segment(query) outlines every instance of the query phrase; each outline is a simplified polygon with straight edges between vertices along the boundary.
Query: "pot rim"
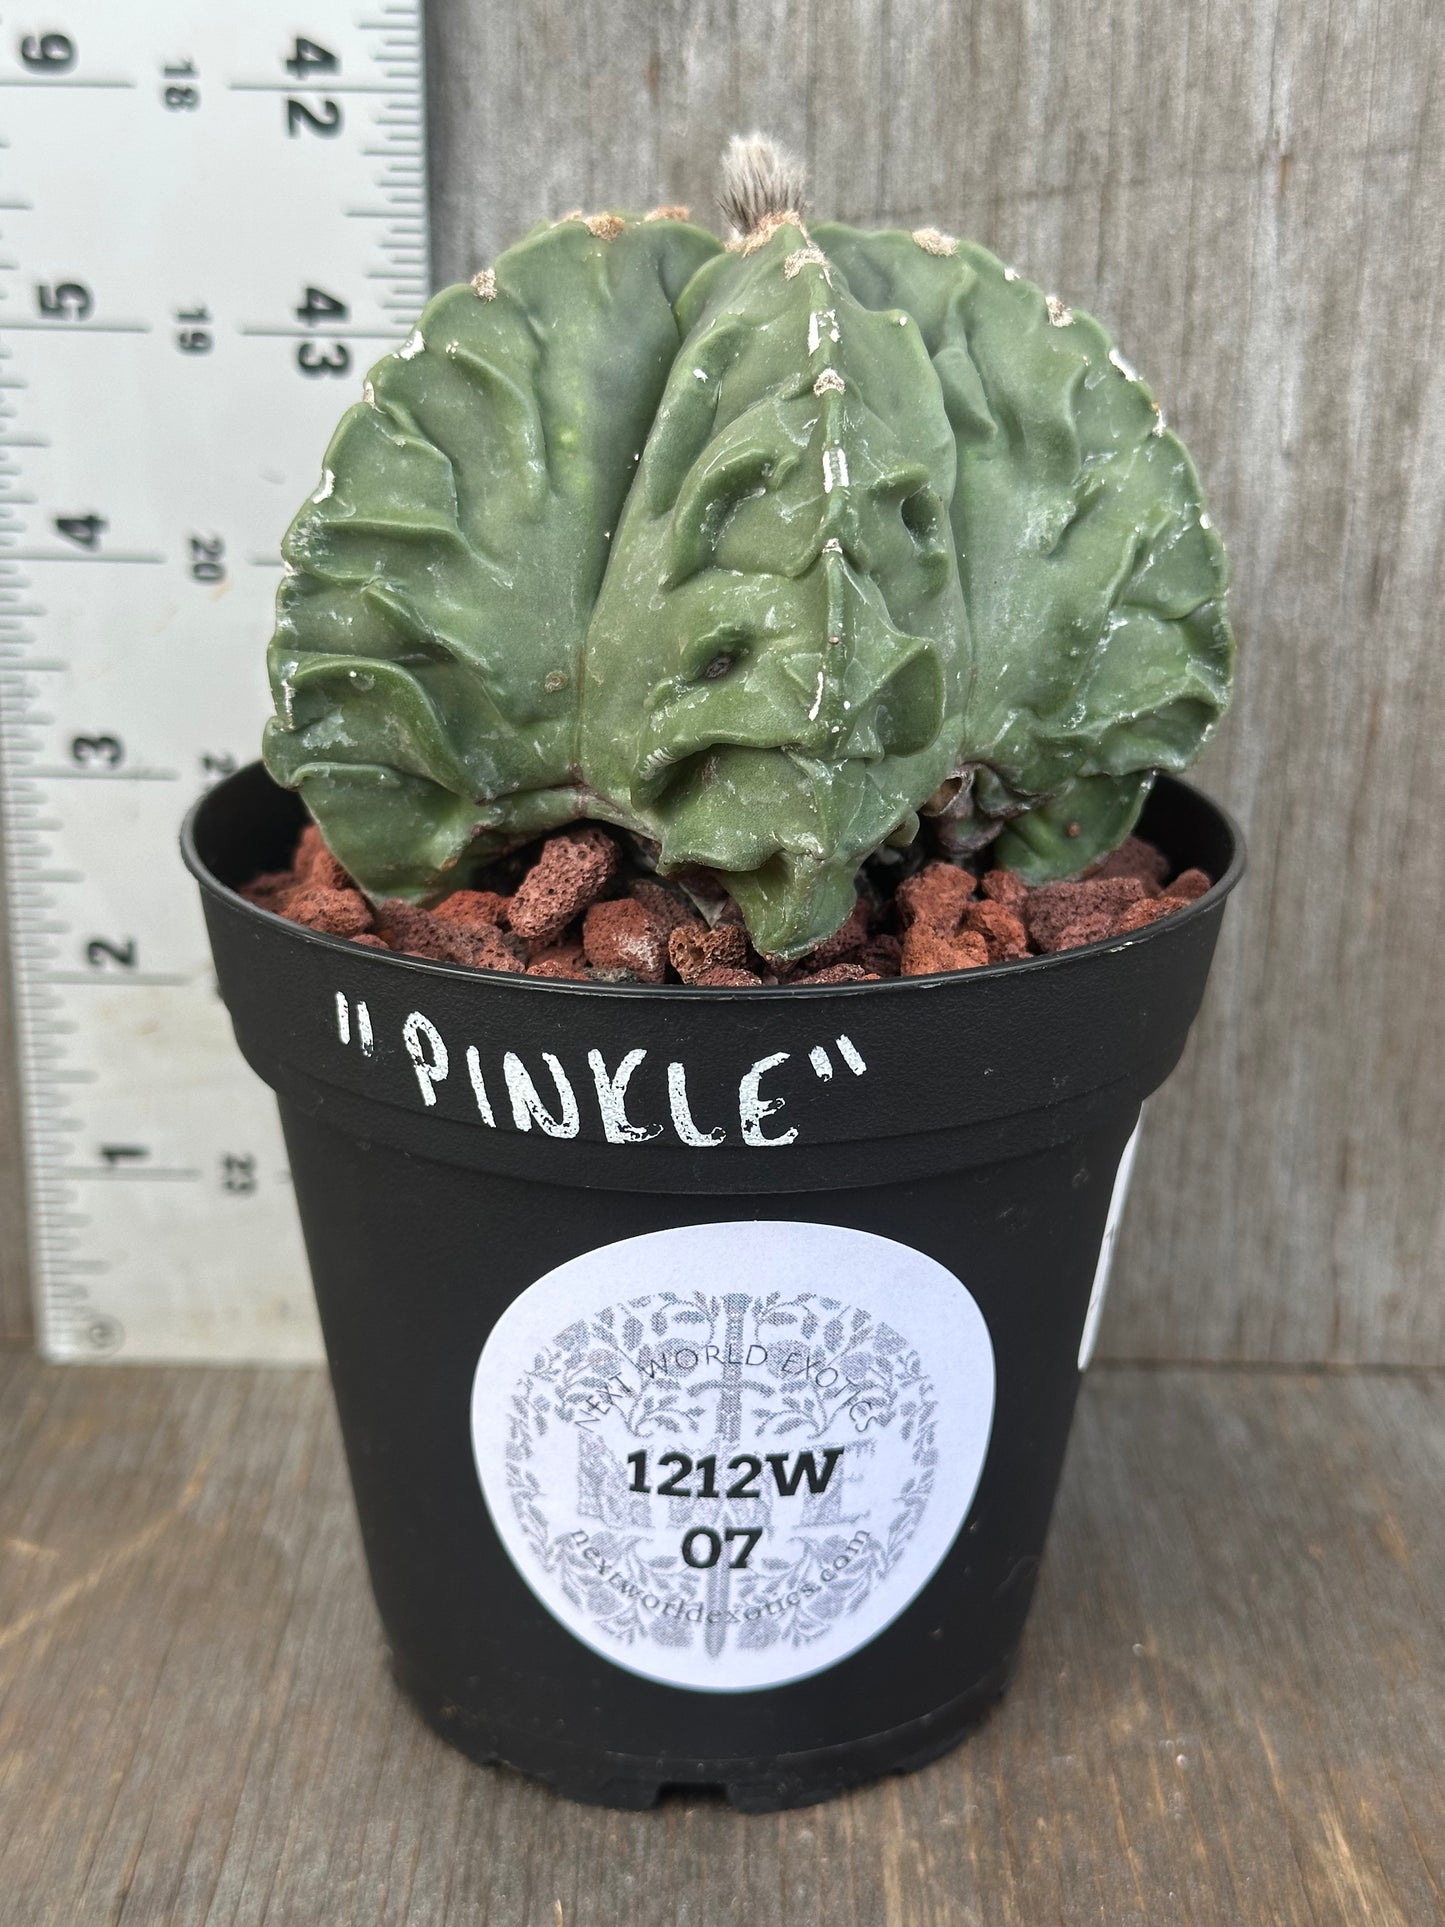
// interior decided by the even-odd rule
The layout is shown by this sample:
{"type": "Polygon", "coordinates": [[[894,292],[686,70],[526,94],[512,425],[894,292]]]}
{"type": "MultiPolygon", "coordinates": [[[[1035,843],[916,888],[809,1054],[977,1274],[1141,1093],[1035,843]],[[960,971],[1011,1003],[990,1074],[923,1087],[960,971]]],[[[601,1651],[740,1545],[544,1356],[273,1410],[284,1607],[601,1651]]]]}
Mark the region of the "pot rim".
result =
{"type": "MultiPolygon", "coordinates": [[[[1214,813],[1229,833],[1232,855],[1224,874],[1213,882],[1209,890],[1182,909],[1126,935],[1104,938],[1064,951],[959,970],[847,984],[726,986],[611,984],[536,977],[361,947],[362,954],[380,963],[404,968],[424,978],[447,977],[464,983],[483,979],[489,988],[506,985],[525,992],[625,999],[634,1002],[689,1000],[721,1003],[798,1001],[801,995],[851,997],[866,994],[924,992],[965,980],[978,981],[1066,967],[1105,951],[1136,947],[1209,913],[1240,883],[1248,864],[1241,827],[1228,809],[1196,785],[1163,772],[1158,782],[1184,791],[1214,813]]],[[[197,820],[220,784],[198,796],[186,814],[179,837],[183,861],[199,886],[245,916],[281,927],[296,939],[355,958],[358,947],[348,938],[317,931],[256,905],[222,882],[200,856],[195,839],[197,820]]],[[[222,780],[228,784],[263,766],[258,760],[222,780]]]]}

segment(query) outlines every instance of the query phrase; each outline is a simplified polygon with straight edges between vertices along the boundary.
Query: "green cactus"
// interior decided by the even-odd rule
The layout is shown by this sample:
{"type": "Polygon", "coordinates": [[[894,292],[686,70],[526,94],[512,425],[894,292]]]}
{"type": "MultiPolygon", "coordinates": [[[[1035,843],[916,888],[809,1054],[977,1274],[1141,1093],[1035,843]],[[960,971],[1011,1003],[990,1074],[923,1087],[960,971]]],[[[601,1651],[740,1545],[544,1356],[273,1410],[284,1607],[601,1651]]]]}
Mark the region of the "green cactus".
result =
{"type": "Polygon", "coordinates": [[[279,782],[299,787],[332,850],[365,887],[379,894],[437,895],[502,848],[580,815],[576,752],[581,652],[619,515],[678,347],[673,303],[697,268],[720,249],[715,237],[680,220],[609,217],[541,225],[474,282],[445,290],[429,304],[411,338],[372,369],[364,401],[346,412],[327,452],[322,483],[288,530],[269,667],[277,715],[266,731],[265,760],[279,782]]]}
{"type": "Polygon", "coordinates": [[[722,875],[761,949],[782,953],[837,928],[853,902],[857,866],[891,836],[916,832],[915,809],[950,772],[968,672],[967,625],[947,517],[954,472],[954,441],[917,327],[860,308],[796,225],[784,221],[754,253],[723,257],[700,272],[677,306],[686,333],[623,515],[587,644],[580,759],[587,784],[660,843],[663,867],[702,863],[722,875]]]}
{"type": "Polygon", "coordinates": [[[802,226],[795,187],[764,167],[729,249],[671,212],[543,224],[473,283],[436,297],[409,343],[382,361],[327,451],[324,481],[290,530],[270,664],[278,711],[265,752],[277,779],[300,787],[334,852],[368,890],[435,900],[502,850],[579,816],[611,821],[655,842],[660,869],[707,865],[733,893],[761,950],[796,956],[836,928],[852,904],[857,866],[884,843],[911,841],[924,811],[946,850],[984,845],[1032,882],[1076,872],[1128,834],[1156,772],[1191,763],[1228,700],[1233,644],[1223,610],[1224,562],[1187,455],[1095,322],[1045,298],[981,249],[936,235],[802,226]]]}
{"type": "Polygon", "coordinates": [[[865,233],[828,224],[814,235],[866,306],[912,313],[933,361],[959,450],[952,519],[972,634],[975,670],[959,753],[961,770],[973,776],[953,804],[949,827],[964,845],[997,837],[997,857],[1033,883],[1068,874],[1117,845],[1133,826],[1155,773],[1190,765],[1229,700],[1234,645],[1224,609],[1225,561],[1189,458],[1148,391],[1093,319],[1043,295],[983,249],[927,230],[865,233]]]}

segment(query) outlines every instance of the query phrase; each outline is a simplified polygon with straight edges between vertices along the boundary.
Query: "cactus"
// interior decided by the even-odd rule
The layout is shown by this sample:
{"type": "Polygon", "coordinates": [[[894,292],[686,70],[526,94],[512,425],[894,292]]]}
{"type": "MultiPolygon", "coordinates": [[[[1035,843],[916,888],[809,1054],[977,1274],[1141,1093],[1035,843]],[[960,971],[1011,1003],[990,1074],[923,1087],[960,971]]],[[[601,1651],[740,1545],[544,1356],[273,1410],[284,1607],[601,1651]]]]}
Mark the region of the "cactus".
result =
{"type": "Polygon", "coordinates": [[[720,873],[761,948],[777,953],[836,928],[852,907],[857,866],[891,836],[917,832],[916,808],[950,772],[968,669],[967,626],[948,520],[955,444],[917,327],[859,307],[797,225],[785,220],[752,253],[723,257],[700,272],[677,306],[685,334],[619,528],[588,642],[580,756],[588,782],[658,842],[663,867],[702,863],[720,873]]]}
{"type": "Polygon", "coordinates": [[[685,221],[606,217],[541,225],[474,281],[435,296],[407,342],[372,369],[363,401],[346,412],[327,451],[322,482],[288,530],[269,667],[277,715],[266,731],[265,759],[277,781],[298,787],[336,857],[373,893],[426,897],[466,880],[467,867],[580,814],[576,750],[581,654],[617,521],[678,345],[672,302],[719,242],[685,221]]]}
{"type": "Polygon", "coordinates": [[[1039,293],[985,250],[931,231],[867,233],[826,225],[815,236],[864,304],[884,312],[901,306],[919,322],[959,447],[952,520],[972,634],[975,667],[946,834],[965,845],[997,838],[995,856],[1033,883],[1067,874],[1116,846],[1131,829],[1157,770],[1180,770],[1192,763],[1229,699],[1234,645],[1224,610],[1225,562],[1189,458],[1145,386],[1092,318],[1039,293]]]}
{"type": "Polygon", "coordinates": [[[737,231],[727,249],[676,210],[543,224],[472,283],[437,296],[408,343],[380,363],[329,448],[322,484],[289,531],[270,666],[278,714],[265,739],[272,774],[299,787],[334,852],[368,890],[435,901],[503,850],[580,816],[611,822],[647,840],[662,871],[706,865],[735,896],[760,950],[791,957],[832,933],[852,906],[857,867],[884,844],[911,842],[924,814],[933,841],[957,855],[985,844],[1032,883],[1075,873],[1129,833],[1156,772],[1191,763],[1228,702],[1233,645],[1224,611],[1224,561],[1187,454],[1096,323],[1042,295],[981,249],[940,235],[803,225],[799,182],[764,144],[735,152],[725,204],[737,231]]]}

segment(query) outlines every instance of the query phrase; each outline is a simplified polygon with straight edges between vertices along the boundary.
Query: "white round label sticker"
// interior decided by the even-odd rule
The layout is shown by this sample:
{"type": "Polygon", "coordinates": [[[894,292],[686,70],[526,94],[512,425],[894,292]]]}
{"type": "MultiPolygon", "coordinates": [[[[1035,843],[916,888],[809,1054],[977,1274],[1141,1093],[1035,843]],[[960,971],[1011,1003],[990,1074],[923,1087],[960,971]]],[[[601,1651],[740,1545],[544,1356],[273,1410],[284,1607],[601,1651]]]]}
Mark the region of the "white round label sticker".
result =
{"type": "Polygon", "coordinates": [[[828,1224],[746,1221],[679,1227],[610,1244],[566,1262],[520,1294],[488,1337],[474,1376],[470,1429],[481,1488],[500,1539],[533,1592],[570,1633],[619,1666],[651,1679],[705,1692],[769,1688],[824,1670],[868,1643],[909,1605],[936,1570],[964,1523],[985,1461],[993,1414],[996,1371],[984,1316],[963,1283],[928,1255],[884,1237],[828,1224]]]}

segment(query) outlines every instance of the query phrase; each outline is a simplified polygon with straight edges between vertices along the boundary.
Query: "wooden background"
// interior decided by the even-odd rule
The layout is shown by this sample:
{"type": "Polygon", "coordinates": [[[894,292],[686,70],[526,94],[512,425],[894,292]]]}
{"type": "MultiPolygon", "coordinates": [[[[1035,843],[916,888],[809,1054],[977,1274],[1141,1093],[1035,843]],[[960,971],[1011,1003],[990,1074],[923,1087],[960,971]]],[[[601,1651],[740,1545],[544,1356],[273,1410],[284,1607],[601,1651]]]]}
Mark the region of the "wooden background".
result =
{"type": "Polygon", "coordinates": [[[1445,1475],[1445,1381],[1427,1374],[1122,1368],[1093,1373],[1084,1390],[1016,1684],[984,1729],[932,1766],[802,1811],[745,1817],[714,1796],[672,1796],[654,1813],[574,1807],[514,1773],[478,1769],[431,1735],[387,1678],[328,1389],[320,1373],[182,1368],[82,1371],[0,1359],[0,1795],[0,1922],[10,1927],[1430,1927],[1445,1918],[1445,1551],[1438,1506],[1445,1475]]]}
{"type": "MultiPolygon", "coordinates": [[[[1151,382],[1194,453],[1234,561],[1241,668],[1236,708],[1200,775],[1245,823],[1254,867],[1230,911],[1206,1011],[1180,1072],[1152,1106],[1101,1349],[1115,1358],[1445,1363],[1445,1026],[1439,1022],[1445,858],[1445,574],[1441,565],[1445,116],[1438,84],[1445,11],[1426,0],[1214,4],[903,0],[616,0],[604,10],[565,0],[432,0],[430,27],[436,276],[468,275],[542,212],[683,200],[708,220],[716,158],[730,132],[761,125],[807,154],[818,212],[864,222],[925,220],[981,239],[1050,289],[1100,315],[1151,382]]],[[[0,1331],[24,1337],[14,1123],[0,1131],[0,1331]]]]}

